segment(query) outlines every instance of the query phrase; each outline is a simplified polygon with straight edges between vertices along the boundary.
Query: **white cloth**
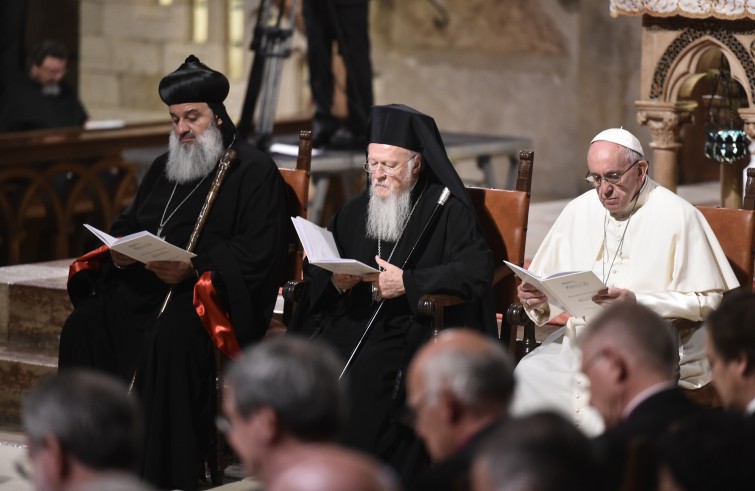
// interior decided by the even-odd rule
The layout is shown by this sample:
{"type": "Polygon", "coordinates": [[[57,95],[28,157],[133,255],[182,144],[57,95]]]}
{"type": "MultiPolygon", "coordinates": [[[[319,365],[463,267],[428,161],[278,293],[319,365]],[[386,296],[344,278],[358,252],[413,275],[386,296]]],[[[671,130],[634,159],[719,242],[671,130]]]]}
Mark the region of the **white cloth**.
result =
{"type": "MultiPolygon", "coordinates": [[[[530,265],[530,270],[541,277],[568,271],[593,270],[608,286],[627,289],[635,293],[638,303],[648,306],[663,317],[677,317],[696,321],[704,319],[720,302],[723,292],[738,286],[738,281],[706,220],[698,210],[680,197],[647,178],[632,213],[610,215],[601,204],[594,189],[585,193],[569,203],[552,227],[530,265]]],[[[587,324],[586,318],[570,318],[565,327],[554,333],[539,347],[521,361],[515,370],[517,385],[512,410],[515,415],[546,409],[556,410],[568,415],[588,434],[598,434],[603,428],[601,417],[589,405],[589,384],[579,369],[580,355],[575,346],[576,337],[587,324]]],[[[704,354],[704,334],[694,333],[680,345],[681,385],[700,386],[709,381],[709,370],[704,354]]],[[[552,305],[539,311],[527,310],[530,316],[539,326],[563,312],[552,305]]]]}
{"type": "Polygon", "coordinates": [[[755,399],[754,399],[750,401],[746,407],[745,414],[749,416],[750,415],[755,414],[755,399]]]}

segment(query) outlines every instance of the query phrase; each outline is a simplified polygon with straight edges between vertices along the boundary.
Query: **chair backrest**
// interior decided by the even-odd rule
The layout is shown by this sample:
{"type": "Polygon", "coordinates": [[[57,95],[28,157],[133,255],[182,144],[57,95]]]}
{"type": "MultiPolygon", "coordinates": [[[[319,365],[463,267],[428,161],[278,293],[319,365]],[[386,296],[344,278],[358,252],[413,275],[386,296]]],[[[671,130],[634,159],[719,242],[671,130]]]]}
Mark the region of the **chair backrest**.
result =
{"type": "Polygon", "coordinates": [[[755,270],[755,169],[748,169],[748,175],[743,203],[743,209],[717,208],[698,206],[716,236],[734,271],[741,286],[751,289],[755,270]]]}
{"type": "MultiPolygon", "coordinates": [[[[509,268],[503,264],[503,259],[523,267],[528,220],[534,151],[521,151],[516,190],[491,189],[471,187],[467,188],[477,214],[483,234],[493,255],[494,263],[494,289],[496,312],[505,313],[509,305],[518,302],[515,277],[509,268]]],[[[515,335],[504,314],[501,329],[501,339],[512,340],[515,335]]]]}
{"type": "MultiPolygon", "coordinates": [[[[312,131],[301,131],[299,137],[299,147],[296,169],[280,169],[281,174],[288,187],[287,200],[288,209],[291,216],[307,217],[312,147],[312,131]]],[[[288,256],[285,275],[281,287],[289,280],[302,280],[302,269],[304,252],[292,225],[288,250],[288,256]]],[[[284,308],[284,324],[288,321],[290,308],[284,308]]]]}

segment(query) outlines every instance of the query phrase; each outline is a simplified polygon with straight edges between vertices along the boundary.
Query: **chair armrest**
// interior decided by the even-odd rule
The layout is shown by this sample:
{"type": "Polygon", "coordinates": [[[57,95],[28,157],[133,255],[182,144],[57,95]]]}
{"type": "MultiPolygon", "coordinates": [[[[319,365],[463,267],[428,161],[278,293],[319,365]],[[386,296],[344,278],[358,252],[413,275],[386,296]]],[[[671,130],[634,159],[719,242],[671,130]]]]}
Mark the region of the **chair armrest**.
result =
{"type": "Polygon", "coordinates": [[[464,303],[463,299],[455,295],[443,294],[426,294],[421,297],[418,303],[418,310],[423,316],[433,317],[438,313],[442,313],[443,308],[458,305],[464,303]]]}
{"type": "Polygon", "coordinates": [[[512,270],[506,265],[502,265],[495,268],[494,272],[492,285],[494,286],[503,280],[510,276],[514,274],[512,270]]]}
{"type": "Polygon", "coordinates": [[[506,320],[513,326],[523,326],[523,337],[521,341],[516,343],[515,352],[516,362],[531,352],[537,347],[537,343],[535,335],[535,323],[529,317],[521,304],[511,304],[506,311],[506,320]]]}
{"type": "Polygon", "coordinates": [[[282,296],[285,301],[292,302],[299,302],[307,286],[307,281],[303,280],[295,280],[287,281],[283,288],[282,296]]]}

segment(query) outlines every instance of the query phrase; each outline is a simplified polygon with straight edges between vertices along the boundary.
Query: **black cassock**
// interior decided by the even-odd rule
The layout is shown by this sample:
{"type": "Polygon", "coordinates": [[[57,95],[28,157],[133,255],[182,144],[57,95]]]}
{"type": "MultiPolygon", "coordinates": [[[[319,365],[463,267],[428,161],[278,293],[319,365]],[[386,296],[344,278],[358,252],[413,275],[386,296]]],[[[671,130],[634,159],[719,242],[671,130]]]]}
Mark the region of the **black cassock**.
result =
{"type": "Polygon", "coordinates": [[[26,131],[70,127],[82,127],[88,116],[83,106],[74,92],[65,84],[60,85],[61,93],[55,96],[42,94],[42,86],[27,75],[23,75],[15,79],[7,86],[4,98],[0,103],[0,132],[26,131]]]}
{"type": "MultiPolygon", "coordinates": [[[[174,288],[174,296],[163,315],[156,320],[157,313],[169,287],[139,263],[122,270],[113,267],[108,253],[101,267],[101,277],[95,279],[87,272],[79,273],[68,282],[76,307],[63,328],[60,346],[60,367],[93,367],[130,381],[136,369],[136,390],[144,405],[146,430],[143,477],[160,489],[195,489],[205,455],[214,407],[210,394],[214,363],[212,342],[194,308],[193,293],[196,278],[190,278],[174,288]]],[[[263,337],[271,318],[285,259],[289,220],[285,202],[285,184],[270,157],[245,144],[236,144],[238,157],[227,176],[198,242],[193,263],[199,274],[212,271],[212,284],[230,313],[238,342],[242,347],[263,337]]],[[[154,162],[144,179],[134,201],[112,226],[111,235],[120,236],[144,230],[157,233],[158,226],[188,197],[162,229],[167,241],[184,248],[214,177],[214,171],[197,187],[198,180],[176,186],[167,180],[164,173],[167,156],[163,155],[154,162]]]]}
{"type": "MultiPolygon", "coordinates": [[[[492,299],[492,256],[480,231],[474,212],[452,196],[445,206],[436,225],[413,266],[403,272],[406,295],[386,302],[367,341],[349,372],[350,411],[344,434],[345,443],[369,452],[390,463],[408,479],[421,463],[413,431],[396,420],[404,401],[404,375],[412,355],[431,334],[429,319],[417,316],[418,298],[427,293],[446,293],[459,295],[469,301],[450,311],[445,323],[449,327],[464,326],[483,330],[497,337],[497,328],[492,299]]],[[[323,340],[335,347],[345,361],[355,346],[376,306],[371,299],[370,283],[361,283],[341,295],[332,284],[330,272],[308,264],[306,271],[311,283],[299,316],[290,331],[323,340]]],[[[366,191],[343,207],[334,218],[331,228],[342,257],[355,259],[376,267],[377,241],[366,237],[365,226],[370,192],[366,191]]],[[[427,184],[427,178],[422,177],[412,191],[413,202],[420,198],[390,263],[401,267],[431,214],[443,187],[434,181],[427,184]]],[[[382,242],[381,257],[386,260],[395,244],[382,242]]]]}

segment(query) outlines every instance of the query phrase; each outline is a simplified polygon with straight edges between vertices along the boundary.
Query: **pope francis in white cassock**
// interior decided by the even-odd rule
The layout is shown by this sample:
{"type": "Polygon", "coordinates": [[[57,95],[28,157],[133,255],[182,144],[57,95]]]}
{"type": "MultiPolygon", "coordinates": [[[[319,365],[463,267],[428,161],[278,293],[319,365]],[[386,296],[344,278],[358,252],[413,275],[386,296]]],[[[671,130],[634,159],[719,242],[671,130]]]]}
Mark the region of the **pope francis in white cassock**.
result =
{"type": "MultiPolygon", "coordinates": [[[[570,202],[553,225],[530,265],[529,270],[542,277],[562,272],[592,270],[608,288],[594,298],[595,302],[604,306],[619,302],[635,302],[648,306],[661,316],[700,321],[717,307],[724,292],[738,286],[738,282],[715,236],[702,214],[692,205],[650,179],[647,174],[648,168],[640,142],[628,130],[609,129],[600,133],[592,140],[587,158],[589,171],[585,179],[596,187],[570,202]]],[[[576,337],[589,321],[589,317],[570,317],[563,328],[553,333],[543,344],[521,360],[515,371],[517,386],[512,409],[514,415],[547,409],[556,410],[571,418],[587,434],[594,435],[602,432],[603,424],[598,413],[589,404],[589,381],[580,371],[580,354],[575,345],[576,337]]],[[[704,353],[706,333],[699,329],[682,341],[680,348],[680,387],[701,387],[709,381],[709,369],[704,353]]],[[[563,312],[549,302],[545,295],[529,284],[519,286],[519,298],[531,319],[539,326],[563,312]]]]}

